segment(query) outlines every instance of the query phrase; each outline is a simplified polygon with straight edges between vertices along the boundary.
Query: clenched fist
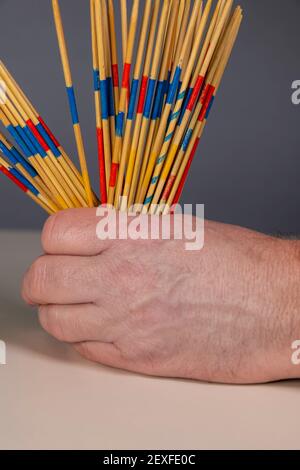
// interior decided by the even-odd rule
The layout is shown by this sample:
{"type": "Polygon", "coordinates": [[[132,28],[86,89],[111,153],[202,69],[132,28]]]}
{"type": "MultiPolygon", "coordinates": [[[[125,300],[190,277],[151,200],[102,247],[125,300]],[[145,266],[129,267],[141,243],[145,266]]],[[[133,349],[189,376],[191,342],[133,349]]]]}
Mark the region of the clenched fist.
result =
{"type": "Polygon", "coordinates": [[[300,369],[291,363],[292,352],[291,345],[300,335],[300,276],[299,243],[277,239],[236,227],[209,222],[205,222],[205,247],[199,251],[188,251],[184,240],[100,240],[96,233],[99,220],[94,209],[78,209],[59,213],[48,220],[43,231],[42,240],[45,255],[36,260],[24,277],[23,297],[29,304],[38,306],[41,325],[50,334],[60,341],[69,343],[81,354],[91,360],[114,367],[156,376],[175,377],[230,383],[253,383],[300,377],[300,369]]]}

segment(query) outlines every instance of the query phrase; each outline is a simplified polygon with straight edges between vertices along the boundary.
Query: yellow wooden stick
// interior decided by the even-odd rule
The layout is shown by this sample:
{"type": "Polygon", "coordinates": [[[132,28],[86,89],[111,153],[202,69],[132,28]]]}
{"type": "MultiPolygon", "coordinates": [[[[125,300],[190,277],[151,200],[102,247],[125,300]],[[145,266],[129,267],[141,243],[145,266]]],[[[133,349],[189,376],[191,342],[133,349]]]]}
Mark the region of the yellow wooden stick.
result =
{"type": "Polygon", "coordinates": [[[117,117],[119,110],[119,86],[118,63],[118,58],[117,43],[116,36],[115,13],[114,4],[113,0],[108,0],[108,12],[109,22],[110,40],[111,44],[112,64],[112,68],[114,89],[115,109],[115,113],[117,117]]]}
{"type": "MultiPolygon", "coordinates": [[[[176,29],[170,18],[169,19],[168,30],[166,35],[167,37],[165,42],[163,58],[158,81],[162,84],[166,79],[167,81],[169,69],[174,51],[174,43],[176,40],[176,29]]],[[[140,183],[144,178],[150,153],[158,126],[160,119],[158,118],[154,119],[153,120],[151,116],[150,126],[148,132],[148,136],[144,150],[144,152],[142,164],[138,179],[137,192],[138,193],[140,189],[140,183]]]]}
{"type": "MultiPolygon", "coordinates": [[[[219,70],[222,70],[222,66],[226,61],[226,57],[230,54],[231,38],[236,24],[237,14],[240,12],[237,10],[227,28],[226,34],[223,37],[207,76],[205,89],[207,89],[207,85],[215,87],[217,83],[219,70]]],[[[163,212],[166,202],[167,204],[168,194],[176,178],[185,155],[186,151],[186,145],[184,141],[177,155],[173,166],[165,186],[163,194],[160,200],[159,207],[156,213],[158,214],[163,212]]],[[[200,114],[202,110],[202,102],[199,101],[193,114],[189,127],[188,133],[192,135],[192,149],[198,134],[198,129],[200,130],[203,119],[200,114]],[[197,130],[195,129],[198,124],[197,130]]]]}
{"type": "Polygon", "coordinates": [[[73,124],[74,132],[81,169],[89,207],[93,207],[93,196],[90,181],[87,164],[81,129],[79,122],[73,86],[70,66],[65,38],[62,21],[58,0],[52,0],[53,12],[57,35],[63,70],[68,94],[73,124]]]}
{"type": "MultiPolygon", "coordinates": [[[[230,26],[229,37],[228,42],[221,52],[221,60],[219,60],[216,72],[213,80],[213,84],[215,87],[215,96],[218,90],[227,65],[233,48],[239,31],[242,19],[242,10],[238,7],[235,13],[232,26],[230,26]]],[[[195,128],[187,150],[181,164],[171,191],[165,205],[165,200],[160,201],[164,215],[168,213],[171,207],[180,184],[187,165],[189,161],[191,153],[197,139],[200,139],[207,122],[205,118],[202,122],[198,121],[195,128]]]]}
{"type": "Polygon", "coordinates": [[[131,17],[130,24],[127,47],[126,56],[122,81],[122,86],[120,96],[118,121],[112,163],[112,170],[109,187],[108,198],[108,203],[113,206],[115,189],[117,180],[121,154],[123,141],[123,136],[124,120],[126,126],[126,119],[124,119],[126,113],[127,106],[126,106],[128,95],[128,86],[130,78],[130,70],[134,49],[135,40],[138,21],[138,15],[140,3],[140,0],[134,0],[131,17]]]}
{"type": "MultiPolygon", "coordinates": [[[[107,0],[102,0],[103,25],[104,32],[105,36],[104,45],[105,50],[106,66],[106,70],[107,78],[110,78],[110,83],[108,83],[108,87],[112,86],[113,82],[112,81],[112,61],[111,46],[111,42],[109,24],[108,11],[107,4],[107,0]]],[[[115,121],[116,117],[114,112],[111,116],[111,112],[109,118],[110,123],[110,127],[111,147],[114,148],[115,132],[115,121]]],[[[114,98],[114,94],[112,97],[113,103],[113,107],[115,107],[114,98]]],[[[108,89],[109,97],[112,91],[112,90],[108,89]]],[[[109,111],[112,111],[110,108],[109,106],[109,111]]]]}
{"type": "MultiPolygon", "coordinates": [[[[51,204],[51,201],[50,201],[42,195],[40,194],[37,195],[33,194],[31,190],[26,187],[26,194],[34,196],[35,198],[34,200],[44,209],[49,213],[47,214],[52,214],[57,211],[57,208],[51,204]]],[[[0,155],[0,166],[4,167],[10,174],[11,172],[12,166],[6,162],[6,160],[0,155]]],[[[16,174],[11,175],[13,176],[23,184],[24,184],[23,181],[18,178],[17,178],[16,174]]]]}
{"type": "Polygon", "coordinates": [[[123,65],[126,61],[127,44],[128,38],[128,19],[127,4],[127,0],[120,0],[121,18],[122,39],[122,47],[123,65]]]}
{"type": "MultiPolygon", "coordinates": [[[[133,124],[133,119],[129,116],[128,116],[125,129],[124,140],[122,148],[119,171],[118,175],[114,204],[117,209],[119,207],[120,199],[124,178],[125,171],[129,153],[131,140],[131,132],[133,124]]],[[[139,46],[138,48],[136,62],[133,75],[133,80],[138,84],[142,68],[144,52],[144,46],[146,42],[148,30],[149,23],[151,16],[152,0],[146,0],[141,31],[139,39],[139,46]]]]}
{"type": "MultiPolygon", "coordinates": [[[[50,190],[57,202],[61,208],[66,209],[70,207],[68,198],[64,196],[64,192],[60,185],[57,181],[52,169],[51,164],[48,157],[43,158],[35,151],[29,159],[30,162],[37,171],[40,166],[39,173],[43,180],[50,190]],[[37,160],[38,166],[34,165],[37,160]]],[[[0,116],[3,123],[6,128],[11,124],[15,128],[18,124],[18,123],[8,109],[1,105],[0,110],[0,116]]]]}
{"type": "MultiPolygon", "coordinates": [[[[52,197],[50,192],[41,179],[38,175],[33,177],[29,172],[25,163],[20,163],[22,162],[18,161],[14,165],[18,170],[32,185],[36,187],[36,188],[44,198],[51,201],[52,197]]],[[[0,140],[10,152],[13,150],[12,144],[6,139],[4,135],[0,131],[0,140]]],[[[58,206],[53,202],[51,202],[53,210],[58,210],[58,206]]]]}
{"type": "MultiPolygon", "coordinates": [[[[101,0],[95,0],[96,29],[97,44],[98,56],[99,72],[100,76],[100,82],[105,83],[107,77],[106,75],[105,56],[103,40],[104,34],[104,30],[102,20],[102,11],[101,0]]],[[[105,163],[106,183],[106,188],[108,192],[111,167],[111,149],[110,128],[109,119],[108,113],[104,114],[105,107],[102,107],[102,124],[103,130],[104,152],[105,163]]],[[[105,96],[102,96],[102,100],[106,98],[105,96]]]]}
{"type": "MultiPolygon", "coordinates": [[[[177,120],[171,118],[170,124],[167,134],[166,133],[168,122],[173,103],[166,103],[155,142],[150,157],[140,193],[137,198],[137,204],[143,204],[157,159],[161,155],[165,158],[164,150],[169,147],[172,134],[169,129],[173,129],[172,132],[176,126],[177,120]]],[[[176,102],[173,112],[173,116],[178,116],[188,87],[193,68],[196,58],[208,16],[211,8],[212,0],[208,0],[205,11],[203,15],[200,28],[197,35],[197,40],[194,44],[187,69],[184,73],[181,89],[176,102]]],[[[195,27],[201,2],[201,0],[195,2],[187,33],[184,42],[176,69],[181,71],[186,55],[195,27]]],[[[172,81],[174,81],[174,74],[172,81]]]]}
{"type": "MultiPolygon", "coordinates": [[[[151,213],[154,210],[158,202],[177,153],[185,131],[186,130],[193,110],[188,106],[185,112],[180,126],[177,128],[169,153],[167,153],[170,145],[168,142],[165,143],[160,155],[161,156],[167,154],[167,158],[162,160],[159,156],[153,175],[150,186],[147,193],[144,210],[145,212],[151,203],[154,209],[150,209],[151,213]]],[[[203,79],[206,75],[211,60],[216,48],[226,20],[228,11],[232,4],[232,0],[228,0],[227,4],[222,15],[222,18],[218,24],[215,31],[206,54],[203,64],[200,70],[199,78],[203,79]]],[[[194,89],[196,91],[196,85],[194,89]]],[[[170,129],[168,129],[169,134],[170,129]]]]}
{"type": "MultiPolygon", "coordinates": [[[[33,142],[36,142],[35,147],[37,151],[41,154],[41,152],[45,152],[48,157],[46,161],[51,169],[53,174],[57,181],[59,188],[60,193],[70,207],[81,207],[77,199],[69,185],[69,182],[72,186],[72,181],[69,181],[68,176],[60,166],[56,158],[50,150],[46,152],[40,145],[34,136],[32,136],[33,142]]],[[[16,101],[14,100],[16,106],[15,108],[10,99],[7,99],[6,104],[7,112],[9,112],[11,116],[13,116],[17,123],[22,129],[26,129],[26,121],[28,120],[28,116],[24,112],[16,101]]],[[[45,155],[40,155],[43,157],[45,155]]],[[[76,188],[74,187],[74,188],[76,192],[76,188]]]]}
{"type": "MultiPolygon", "coordinates": [[[[0,60],[0,76],[3,76],[4,80],[10,87],[14,95],[28,115],[36,127],[41,124],[41,118],[36,110],[16,81],[2,62],[0,60]]],[[[82,176],[61,145],[54,143],[53,138],[47,133],[49,138],[57,148],[60,153],[62,157],[59,162],[64,166],[68,166],[68,170],[66,170],[71,178],[74,184],[78,189],[82,197],[86,200],[86,193],[83,184],[83,180],[82,176]],[[61,162],[62,158],[64,161],[64,163],[61,162]]],[[[94,194],[94,204],[98,204],[98,200],[94,194]]]]}
{"type": "MultiPolygon", "coordinates": [[[[144,149],[150,120],[150,111],[149,114],[144,113],[140,132],[138,145],[135,157],[133,174],[132,175],[132,179],[130,183],[130,190],[128,200],[128,207],[130,208],[134,202],[135,194],[137,189],[138,177],[142,162],[144,149]]],[[[153,62],[150,75],[150,79],[154,84],[156,81],[158,76],[161,56],[161,52],[167,30],[167,24],[170,2],[164,0],[163,6],[154,52],[153,62]]],[[[171,19],[173,26],[175,21],[175,16],[174,12],[176,12],[175,8],[171,12],[171,19]]]]}
{"type": "MultiPolygon", "coordinates": [[[[145,91],[143,100],[140,106],[138,106],[131,146],[129,155],[124,187],[122,193],[122,198],[120,207],[123,212],[127,209],[128,198],[130,190],[136,155],[140,133],[143,116],[144,106],[144,98],[146,94],[146,89],[145,91]]],[[[149,80],[149,74],[151,66],[151,60],[153,52],[158,17],[160,5],[160,0],[154,0],[154,8],[152,17],[145,61],[142,80],[143,82],[142,86],[147,87],[149,80]]],[[[119,181],[118,184],[123,186],[123,182],[119,181]]],[[[120,177],[122,177],[122,173],[120,177]]]]}

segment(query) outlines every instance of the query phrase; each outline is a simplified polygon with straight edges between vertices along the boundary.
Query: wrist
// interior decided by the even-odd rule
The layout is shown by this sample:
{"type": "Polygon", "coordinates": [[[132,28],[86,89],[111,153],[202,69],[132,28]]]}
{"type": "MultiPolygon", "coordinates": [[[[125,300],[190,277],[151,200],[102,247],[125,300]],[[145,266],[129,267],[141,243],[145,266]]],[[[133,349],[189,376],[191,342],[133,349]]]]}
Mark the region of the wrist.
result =
{"type": "Polygon", "coordinates": [[[300,366],[295,359],[295,342],[300,340],[300,241],[276,240],[271,253],[273,259],[271,262],[276,275],[270,278],[272,285],[273,298],[278,301],[273,304],[275,324],[273,343],[274,347],[273,356],[273,363],[279,379],[293,379],[300,378],[300,366]]]}

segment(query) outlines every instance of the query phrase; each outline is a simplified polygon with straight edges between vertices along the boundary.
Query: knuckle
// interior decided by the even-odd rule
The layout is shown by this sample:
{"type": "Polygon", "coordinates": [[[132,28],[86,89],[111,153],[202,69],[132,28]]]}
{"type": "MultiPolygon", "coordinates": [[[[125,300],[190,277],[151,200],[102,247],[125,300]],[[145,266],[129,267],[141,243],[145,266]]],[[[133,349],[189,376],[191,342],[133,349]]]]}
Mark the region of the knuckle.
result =
{"type": "Polygon", "coordinates": [[[57,218],[59,213],[58,213],[49,217],[46,222],[43,228],[42,235],[42,245],[44,250],[47,251],[51,251],[51,247],[52,243],[53,235],[54,234],[57,221],[57,218]]]}
{"type": "Polygon", "coordinates": [[[23,285],[23,297],[32,301],[36,301],[41,302],[46,283],[47,275],[47,263],[45,257],[41,257],[36,260],[31,267],[25,277],[23,285]]]}
{"type": "Polygon", "coordinates": [[[66,211],[61,211],[53,215],[48,218],[44,226],[42,233],[42,244],[44,251],[50,253],[55,250],[55,246],[56,242],[60,239],[61,235],[66,219],[68,216],[66,211]]]}
{"type": "Polygon", "coordinates": [[[47,306],[39,306],[39,321],[43,329],[48,333],[55,338],[60,341],[65,341],[64,335],[61,323],[59,318],[58,311],[56,306],[45,305],[47,306]]]}

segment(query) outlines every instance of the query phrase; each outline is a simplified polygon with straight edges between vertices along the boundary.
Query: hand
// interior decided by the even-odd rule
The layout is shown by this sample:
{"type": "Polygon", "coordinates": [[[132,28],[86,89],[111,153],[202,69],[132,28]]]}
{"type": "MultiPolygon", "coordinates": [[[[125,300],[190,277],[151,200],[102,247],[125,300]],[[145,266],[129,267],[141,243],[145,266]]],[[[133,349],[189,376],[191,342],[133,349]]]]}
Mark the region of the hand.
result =
{"type": "Polygon", "coordinates": [[[23,297],[30,304],[39,306],[39,316],[42,328],[59,340],[70,343],[86,358],[106,365],[151,375],[186,378],[229,383],[253,383],[300,377],[299,368],[291,364],[291,343],[300,337],[300,268],[297,242],[279,240],[236,227],[210,222],[205,222],[205,246],[203,250],[190,252],[185,250],[184,240],[154,241],[100,241],[96,235],[96,226],[99,221],[93,208],[62,212],[50,218],[43,229],[42,242],[46,254],[34,263],[25,276],[23,287],[23,297]]]}

